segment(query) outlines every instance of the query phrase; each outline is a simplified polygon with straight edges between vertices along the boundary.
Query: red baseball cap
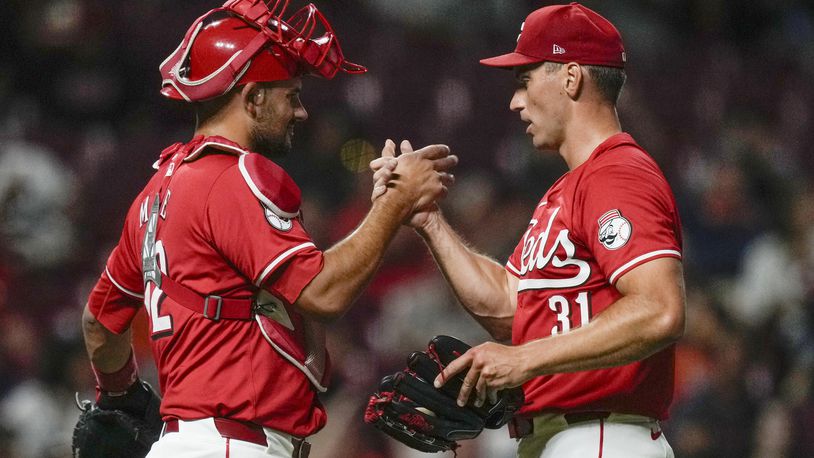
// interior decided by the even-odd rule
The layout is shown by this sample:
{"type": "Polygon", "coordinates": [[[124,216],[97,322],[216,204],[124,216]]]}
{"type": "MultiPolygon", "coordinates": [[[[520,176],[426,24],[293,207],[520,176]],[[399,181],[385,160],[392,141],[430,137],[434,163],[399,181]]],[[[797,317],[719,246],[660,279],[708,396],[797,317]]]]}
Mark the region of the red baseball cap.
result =
{"type": "Polygon", "coordinates": [[[575,2],[566,5],[554,5],[541,8],[529,14],[522,26],[515,52],[480,60],[481,64],[493,67],[508,68],[549,61],[562,63],[575,62],[586,65],[593,65],[623,68],[626,60],[625,52],[620,33],[608,20],[594,11],[575,2]]]}

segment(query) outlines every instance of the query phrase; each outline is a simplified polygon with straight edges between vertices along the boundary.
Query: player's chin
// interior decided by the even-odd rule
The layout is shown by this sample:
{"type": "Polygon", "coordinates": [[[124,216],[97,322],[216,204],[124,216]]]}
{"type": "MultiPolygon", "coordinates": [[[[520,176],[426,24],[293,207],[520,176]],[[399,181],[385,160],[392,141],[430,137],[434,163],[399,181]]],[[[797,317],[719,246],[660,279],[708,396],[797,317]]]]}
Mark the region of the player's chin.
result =
{"type": "Polygon", "coordinates": [[[535,149],[542,152],[551,151],[557,151],[558,147],[555,145],[548,139],[540,135],[529,134],[532,136],[531,140],[532,144],[535,149]]]}
{"type": "Polygon", "coordinates": [[[551,149],[547,142],[543,139],[539,138],[535,136],[532,136],[531,141],[534,148],[539,151],[546,151],[551,149]]]}

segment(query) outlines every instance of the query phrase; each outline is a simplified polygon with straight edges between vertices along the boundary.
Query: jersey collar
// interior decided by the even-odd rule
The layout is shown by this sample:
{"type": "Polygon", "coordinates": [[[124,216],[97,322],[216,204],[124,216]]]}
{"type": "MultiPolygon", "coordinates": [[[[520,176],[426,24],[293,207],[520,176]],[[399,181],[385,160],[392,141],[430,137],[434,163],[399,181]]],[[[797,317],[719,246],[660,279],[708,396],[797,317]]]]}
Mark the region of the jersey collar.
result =
{"type": "Polygon", "coordinates": [[[153,165],[153,169],[158,169],[163,162],[172,157],[177,153],[181,153],[185,156],[183,162],[190,162],[200,158],[207,149],[213,149],[237,156],[242,156],[251,152],[238,144],[220,136],[209,136],[197,135],[186,144],[179,142],[172,145],[163,150],[159,158],[153,165]]]}

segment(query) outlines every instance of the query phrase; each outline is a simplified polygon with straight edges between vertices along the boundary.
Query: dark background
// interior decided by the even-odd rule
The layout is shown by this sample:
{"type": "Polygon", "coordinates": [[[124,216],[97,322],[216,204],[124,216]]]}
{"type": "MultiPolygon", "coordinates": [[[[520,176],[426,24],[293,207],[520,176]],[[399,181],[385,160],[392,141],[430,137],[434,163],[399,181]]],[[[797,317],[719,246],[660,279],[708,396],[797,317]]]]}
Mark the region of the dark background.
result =
{"type": "MultiPolygon", "coordinates": [[[[814,402],[812,398],[814,354],[814,194],[811,187],[814,104],[814,8],[807,1],[624,0],[586,3],[618,25],[627,46],[628,80],[618,108],[624,127],[655,157],[674,188],[684,223],[688,311],[687,335],[678,345],[677,387],[666,434],[679,457],[814,457],[814,402]]],[[[160,97],[158,65],[177,45],[190,23],[218,1],[4,0],[0,9],[0,246],[0,457],[53,457],[69,455],[70,432],[79,412],[73,406],[74,392],[91,397],[93,382],[81,341],[80,316],[85,300],[118,236],[127,206],[153,171],[150,166],[165,145],[191,138],[193,119],[183,106],[160,97]]],[[[280,162],[303,188],[305,221],[318,244],[325,249],[353,229],[369,207],[370,175],[364,168],[386,139],[448,143],[462,160],[444,210],[453,224],[477,248],[504,262],[521,236],[537,200],[565,169],[558,155],[533,151],[516,114],[507,109],[514,85],[511,73],[481,67],[477,59],[512,50],[524,16],[546,2],[495,0],[405,0],[323,1],[317,4],[335,26],[348,59],[368,66],[370,73],[359,77],[341,75],[331,82],[307,78],[302,98],[311,118],[297,130],[294,154],[280,162]]],[[[379,274],[352,311],[331,329],[330,344],[336,370],[332,390],[323,397],[330,414],[329,426],[313,439],[315,457],[415,457],[362,422],[362,407],[380,376],[403,366],[403,357],[438,333],[450,333],[475,344],[488,338],[456,303],[418,237],[405,228],[393,244],[379,274]]],[[[504,431],[486,433],[460,450],[460,457],[509,457],[515,446],[504,431]]],[[[154,381],[156,375],[145,338],[136,344],[144,377],[154,381]]]]}

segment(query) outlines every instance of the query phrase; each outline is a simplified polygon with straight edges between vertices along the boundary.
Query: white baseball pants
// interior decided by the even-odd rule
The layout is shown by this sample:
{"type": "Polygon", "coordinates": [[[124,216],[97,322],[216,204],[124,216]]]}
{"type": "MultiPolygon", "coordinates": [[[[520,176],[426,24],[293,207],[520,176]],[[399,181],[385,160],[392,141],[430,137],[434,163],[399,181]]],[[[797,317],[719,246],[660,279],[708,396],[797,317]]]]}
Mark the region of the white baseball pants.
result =
{"type": "Polygon", "coordinates": [[[178,421],[178,432],[165,433],[152,447],[146,458],[291,458],[294,450],[290,435],[267,428],[265,429],[268,446],[263,446],[250,442],[222,437],[216,428],[212,418],[190,421],[178,421]]]}
{"type": "Polygon", "coordinates": [[[634,415],[612,414],[607,418],[569,424],[565,420],[563,415],[545,414],[534,418],[534,433],[519,440],[517,458],[674,458],[674,454],[657,421],[650,418],[634,415]]]}

